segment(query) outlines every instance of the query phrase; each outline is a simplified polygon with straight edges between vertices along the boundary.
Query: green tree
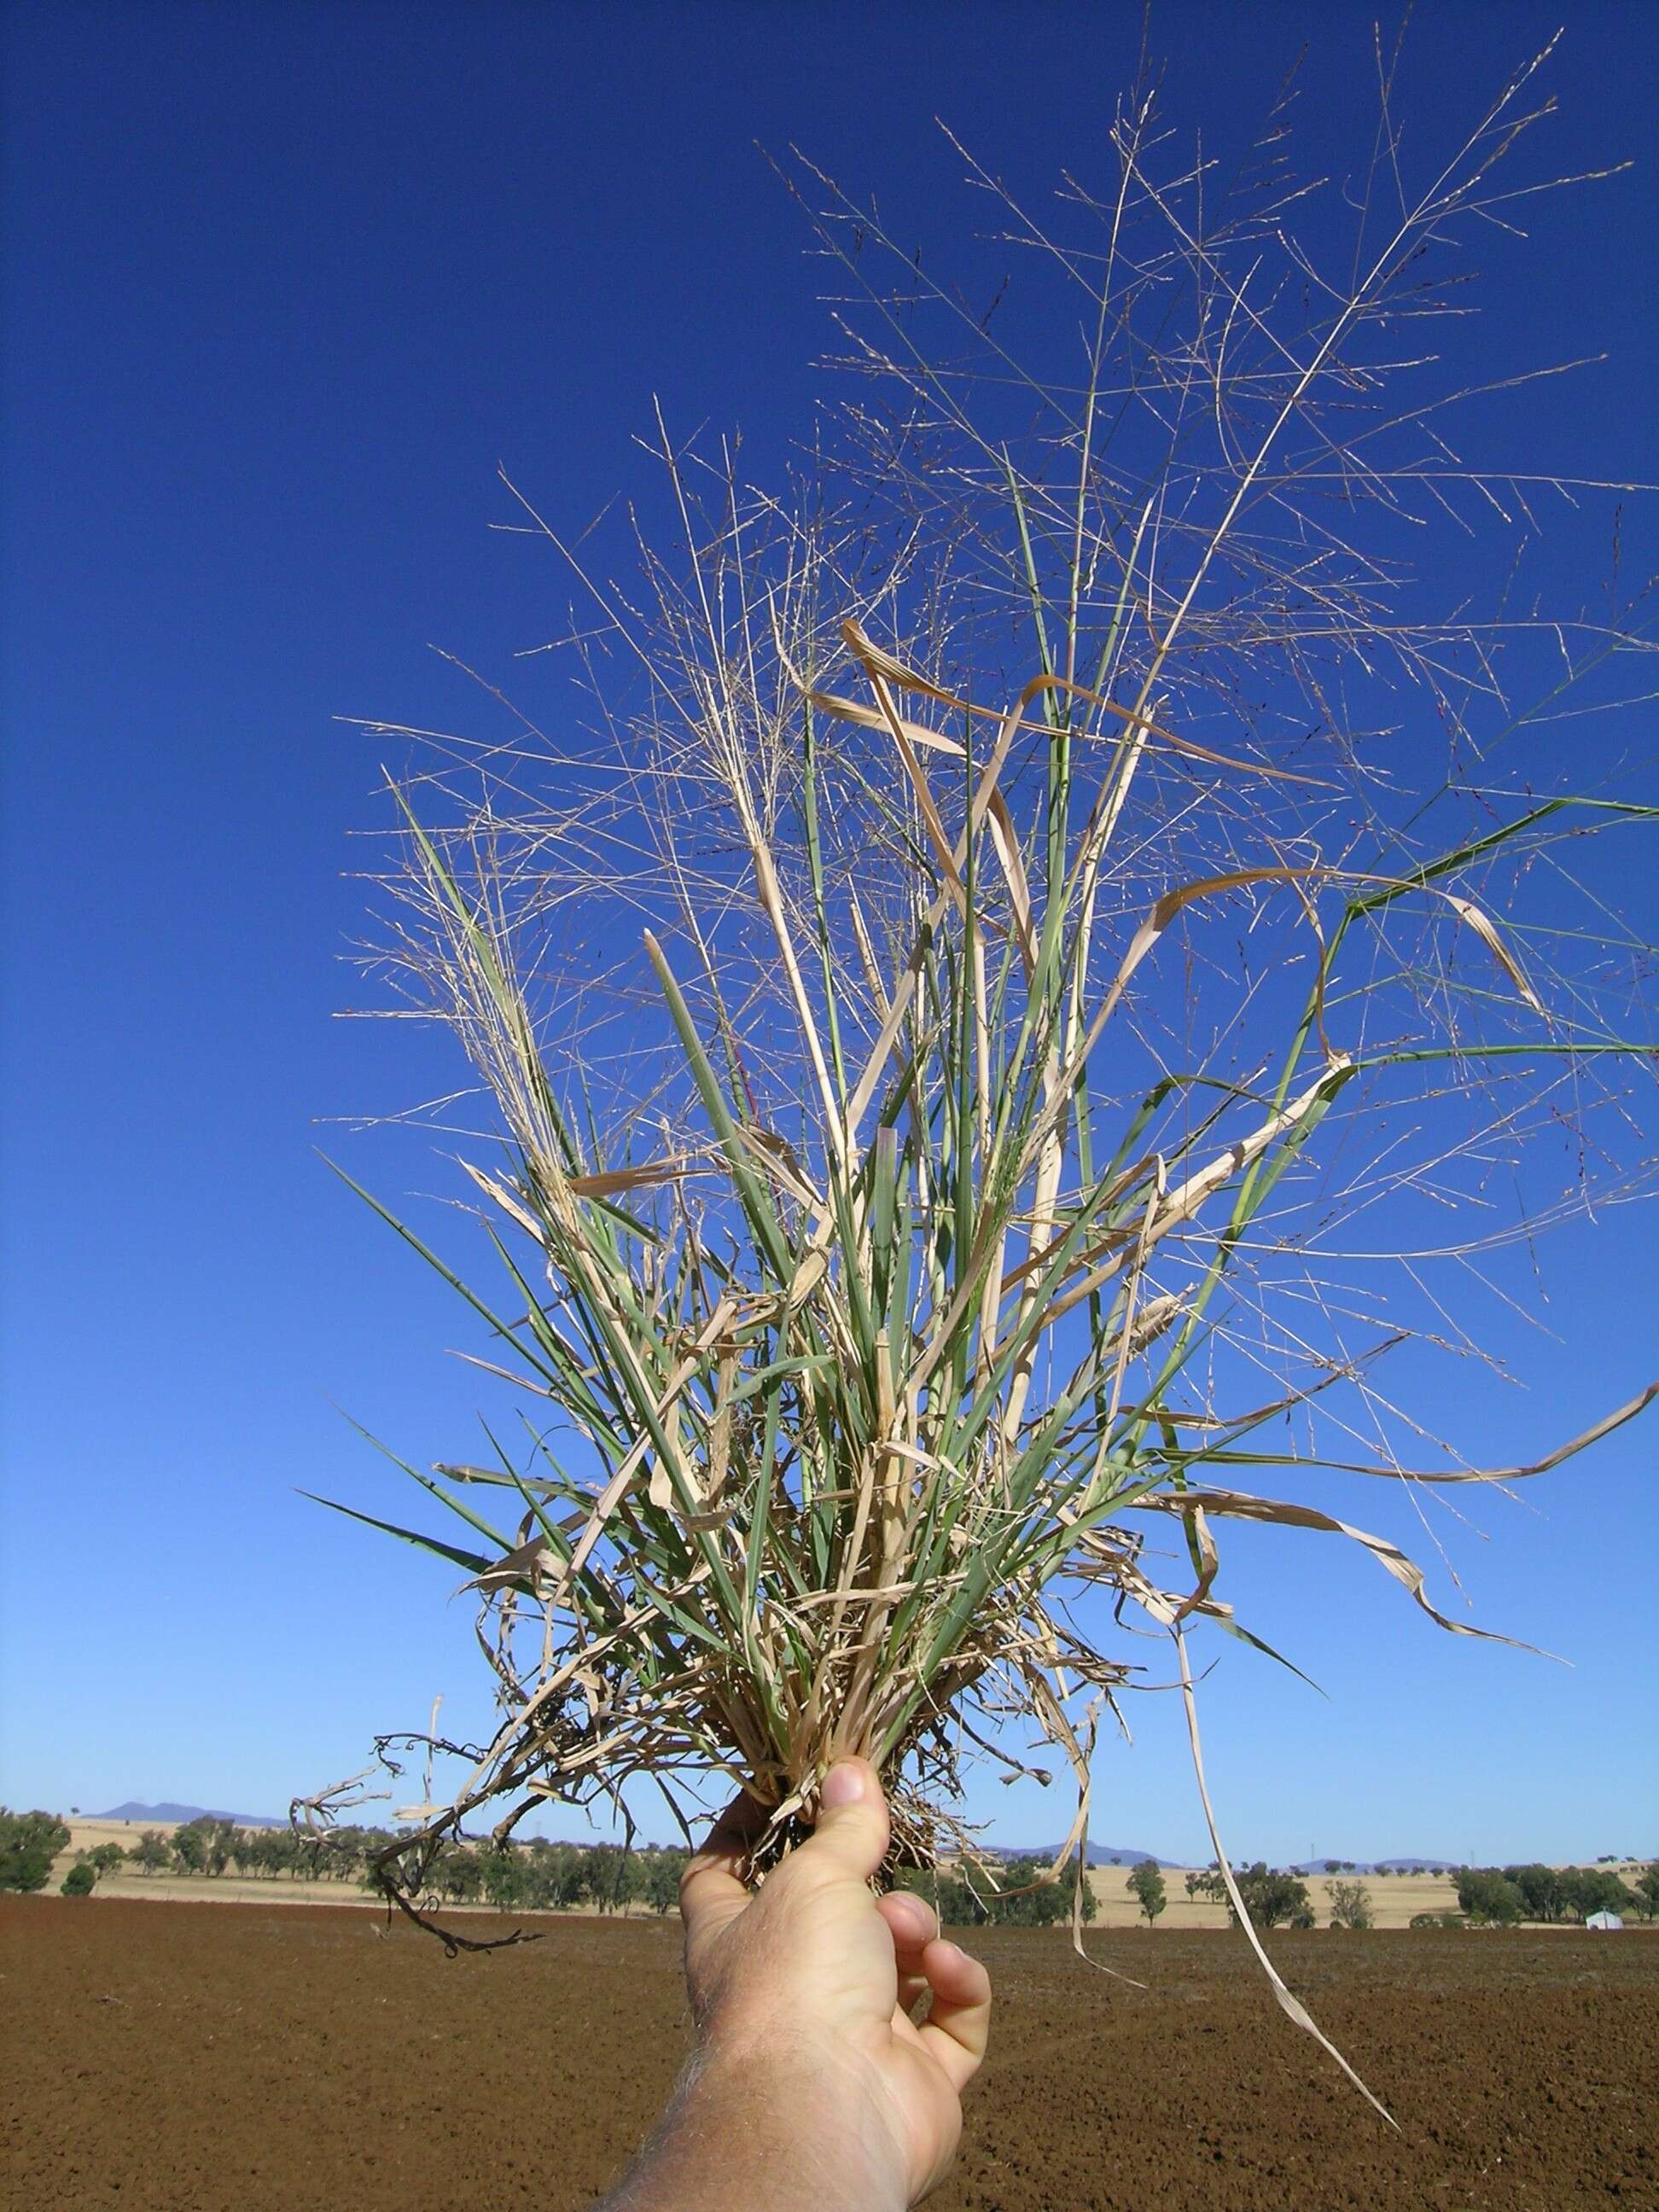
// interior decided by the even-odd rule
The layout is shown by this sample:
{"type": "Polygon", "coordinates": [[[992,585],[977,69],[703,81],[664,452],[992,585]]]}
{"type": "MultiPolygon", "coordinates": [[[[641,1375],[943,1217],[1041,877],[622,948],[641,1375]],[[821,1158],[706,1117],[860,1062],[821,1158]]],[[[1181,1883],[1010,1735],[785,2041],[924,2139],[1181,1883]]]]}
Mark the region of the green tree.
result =
{"type": "Polygon", "coordinates": [[[1659,1860],[1649,1865],[1638,1877],[1635,1885],[1636,1909],[1644,1919],[1650,1921],[1659,1916],[1659,1860]]]}
{"type": "Polygon", "coordinates": [[[538,1838],[515,1847],[521,1861],[520,1908],[532,1911],[556,1909],[562,1901],[560,1893],[563,1885],[561,1855],[563,1848],[551,1845],[547,1839],[538,1838]]]}
{"type": "Polygon", "coordinates": [[[483,1893],[483,1866],[479,1852],[470,1845],[453,1845],[444,1850],[428,1876],[428,1886],[439,1897],[450,1903],[476,1903],[483,1893]]]}
{"type": "Polygon", "coordinates": [[[992,1917],[988,1903],[969,1882],[956,1875],[929,1876],[923,1875],[907,1879],[906,1886],[914,1888],[935,1905],[942,1927],[969,1928],[987,1924],[992,1917]]]}
{"type": "MultiPolygon", "coordinates": [[[[1271,1869],[1261,1861],[1235,1870],[1235,1881],[1251,1923],[1259,1929],[1268,1929],[1283,1923],[1303,1928],[1314,1926],[1311,1897],[1304,1882],[1292,1873],[1271,1869]]],[[[1237,1919],[1219,1869],[1212,1869],[1199,1881],[1198,1892],[1227,1903],[1231,1916],[1237,1919]]]]}
{"type": "Polygon", "coordinates": [[[347,1881],[360,1873],[366,1863],[368,1854],[362,1831],[349,1826],[334,1828],[319,1838],[319,1878],[347,1881]]]}
{"type": "Polygon", "coordinates": [[[650,1853],[643,1864],[645,1899],[659,1914],[665,1914],[677,1903],[680,1881],[688,1861],[688,1855],[683,1851],[660,1850],[650,1853]]]}
{"type": "Polygon", "coordinates": [[[1595,1913],[1607,1911],[1622,1916],[1636,1910],[1638,1897],[1618,1874],[1607,1869],[1599,1868],[1587,1870],[1570,1869],[1568,1894],[1570,1903],[1582,1922],[1595,1913]]]}
{"type": "Polygon", "coordinates": [[[62,1894],[67,1897],[82,1897],[90,1895],[95,1887],[97,1878],[95,1870],[83,1859],[70,1868],[60,1887],[62,1894]]]}
{"type": "Polygon", "coordinates": [[[36,1892],[46,1886],[55,1857],[70,1844],[70,1830],[59,1816],[39,1810],[17,1814],[0,1807],[0,1891],[36,1892]]]}
{"type": "Polygon", "coordinates": [[[586,1892],[587,1881],[586,1855],[581,1848],[564,1842],[551,1846],[547,1856],[547,1879],[548,1903],[551,1908],[564,1911],[576,1908],[586,1892]]]}
{"type": "Polygon", "coordinates": [[[87,1861],[100,1879],[125,1863],[126,1854],[121,1845],[111,1840],[94,1846],[86,1855],[87,1861]]]}
{"type": "Polygon", "coordinates": [[[172,1840],[172,1858],[176,1869],[183,1875],[205,1874],[208,1869],[210,1833],[215,1824],[203,1818],[182,1826],[175,1830],[172,1840]]]}
{"type": "Polygon", "coordinates": [[[602,1914],[625,1911],[629,1903],[641,1893],[641,1879],[638,1856],[619,1845],[604,1844],[592,1846],[587,1853],[587,1875],[586,1892],[602,1914]]]}
{"type": "MultiPolygon", "coordinates": [[[[1074,1875],[1071,1870],[1063,1870],[1058,1880],[986,1896],[987,1914],[992,1924],[1022,1927],[1048,1927],[1071,1922],[1074,1895],[1074,1875]]],[[[1098,1910],[1091,1887],[1085,1879],[1083,1886],[1080,1917],[1085,1924],[1092,1922],[1098,1910]]],[[[1016,1877],[1026,1869],[1018,1868],[1009,1870],[1016,1877]]]]}
{"type": "Polygon", "coordinates": [[[1161,1871],[1155,1859],[1149,1858],[1131,1868],[1126,1885],[1135,1896],[1150,1927],[1164,1910],[1167,1903],[1166,1888],[1161,1871]]]}
{"type": "Polygon", "coordinates": [[[127,1856],[146,1875],[156,1874],[170,1863],[172,1853],[168,1839],[160,1830],[150,1829],[143,1832],[138,1841],[129,1848],[127,1856]]]}
{"type": "Polygon", "coordinates": [[[1561,1870],[1537,1863],[1504,1868],[1503,1875],[1520,1890],[1526,1919],[1548,1923],[1556,1923],[1565,1917],[1568,1907],[1566,1887],[1561,1870]]]}
{"type": "Polygon", "coordinates": [[[1331,1923],[1333,1926],[1355,1930],[1370,1929],[1373,1925],[1371,1893],[1363,1882],[1339,1881],[1327,1888],[1331,1902],[1331,1923]]]}
{"type": "MultiPolygon", "coordinates": [[[[980,1892],[984,1917],[991,1924],[1020,1927],[1047,1927],[1071,1922],[1076,1890],[1077,1863],[1075,1858],[1064,1865],[1054,1881],[1037,1881],[1033,1878],[1047,1869],[1039,1861],[1017,1860],[996,1868],[984,1881],[975,1877],[972,1887],[980,1892]]],[[[1080,1917],[1084,1923],[1092,1923],[1098,1910],[1091,1887],[1085,1876],[1082,1886],[1080,1917]]]]}
{"type": "Polygon", "coordinates": [[[485,1853],[482,1862],[482,1890],[484,1899],[501,1911],[524,1907],[527,1902],[527,1863],[521,1853],[509,1843],[485,1853]]]}
{"type": "Polygon", "coordinates": [[[300,1861],[300,1844],[298,1838],[289,1827],[262,1831],[258,1839],[258,1862],[270,1878],[275,1879],[286,1872],[291,1878],[298,1875],[300,1861]]]}
{"type": "Polygon", "coordinates": [[[1456,1871],[1458,1905],[1473,1923],[1506,1926],[1516,1925],[1523,1917],[1525,1906],[1521,1889],[1497,1869],[1475,1869],[1463,1867],[1456,1871]]]}
{"type": "Polygon", "coordinates": [[[1008,1893],[988,1896],[986,1900],[991,1924],[1016,1927],[1053,1926],[1070,1915],[1070,1891],[1054,1883],[1027,1887],[1023,1886],[1008,1893]]]}
{"type": "MultiPolygon", "coordinates": [[[[538,1867],[542,1884],[542,1899],[549,1911],[561,1913],[573,1912],[588,1891],[588,1854],[574,1843],[545,1843],[538,1847],[538,1867]]],[[[672,1850],[668,1856],[678,1868],[686,1866],[686,1853],[672,1850]]],[[[675,1899],[679,1898],[679,1874],[675,1874],[675,1899]]]]}
{"type": "MultiPolygon", "coordinates": [[[[962,1875],[914,1871],[901,1876],[902,1884],[933,1904],[943,1927],[970,1928],[991,1924],[1012,1927],[1047,1927],[1071,1921],[1073,1899],[1073,1883],[1064,1873],[1058,1881],[1000,1891],[977,1875],[970,1881],[962,1875]]],[[[1098,1907],[1091,1886],[1085,1882],[1080,1917],[1086,1925],[1096,1918],[1098,1907]]],[[[1002,1869],[1000,1879],[1015,1883],[1029,1870],[1018,1863],[1002,1869]]]]}

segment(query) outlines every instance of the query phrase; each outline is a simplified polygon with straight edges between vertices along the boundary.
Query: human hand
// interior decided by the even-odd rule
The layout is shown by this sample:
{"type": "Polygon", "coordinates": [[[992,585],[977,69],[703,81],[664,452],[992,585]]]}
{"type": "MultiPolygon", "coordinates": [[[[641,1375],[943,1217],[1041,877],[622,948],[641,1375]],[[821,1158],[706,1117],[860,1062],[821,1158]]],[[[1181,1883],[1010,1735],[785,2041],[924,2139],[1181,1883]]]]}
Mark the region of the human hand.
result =
{"type": "Polygon", "coordinates": [[[890,1821],[878,1778],[868,1761],[844,1759],[826,1777],[817,1829],[751,1893],[738,1872],[766,1816],[746,1798],[732,1807],[689,1867],[681,1887],[688,1984],[700,2048],[659,2134],[609,2204],[612,2212],[738,2212],[798,2205],[820,2212],[897,2212],[927,2195],[946,2171],[961,2133],[960,2095],[982,2061],[989,2028],[991,1984],[983,1966],[941,1937],[933,1909],[908,1892],[877,1897],[867,1885],[886,1854],[890,1821]],[[909,2014],[924,1993],[932,1993],[929,2017],[918,2027],[909,2014]]]}
{"type": "Polygon", "coordinates": [[[693,2010],[709,2051],[718,2061],[817,2080],[822,2087],[822,2116],[902,2176],[902,2204],[919,2202],[946,2171],[961,2133],[960,2095],[982,2061],[988,2034],[991,1990],[985,1967],[940,1936],[936,1914],[922,1898],[902,1891],[876,1897],[866,1885],[887,1853],[890,1820],[878,1775],[866,1760],[847,1758],[825,1779],[815,1832],[774,1871],[757,1894],[746,1890],[736,1872],[757,1825],[748,1801],[739,1800],[689,1868],[680,1893],[686,1932],[686,1970],[693,2010]],[[923,1992],[932,1992],[929,2018],[918,2028],[909,2014],[923,1992]]]}

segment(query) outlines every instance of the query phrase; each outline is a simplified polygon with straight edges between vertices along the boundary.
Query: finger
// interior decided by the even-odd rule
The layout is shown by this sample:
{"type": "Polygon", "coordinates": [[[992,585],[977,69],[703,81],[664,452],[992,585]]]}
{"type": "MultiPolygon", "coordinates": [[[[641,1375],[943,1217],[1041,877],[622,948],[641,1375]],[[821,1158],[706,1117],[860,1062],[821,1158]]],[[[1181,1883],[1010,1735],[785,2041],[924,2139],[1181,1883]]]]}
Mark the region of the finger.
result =
{"type": "Polygon", "coordinates": [[[890,1925],[902,1972],[919,1965],[919,1954],[940,1934],[937,1913],[923,1897],[913,1892],[896,1890],[878,1899],[877,1908],[890,1925]]]}
{"type": "Polygon", "coordinates": [[[949,1942],[935,1941],[922,1954],[921,1965],[933,1995],[929,2017],[920,2032],[922,2044],[945,2072],[958,2094],[978,2070],[988,2043],[992,1996],[989,1977],[983,1965],[949,1942]]]}
{"type": "Polygon", "coordinates": [[[908,2018],[931,1988],[921,1966],[921,1954],[939,1933],[938,1917],[932,1906],[918,1893],[896,1890],[876,1899],[877,1909],[887,1923],[894,1945],[897,1971],[897,2009],[908,2018]]]}
{"type": "Polygon", "coordinates": [[[821,1871],[826,1869],[851,1879],[866,1880],[878,1869],[887,1850],[890,1826],[886,1804],[875,1769],[864,1759],[849,1757],[839,1760],[829,1770],[821,1790],[818,1817],[812,1836],[799,1849],[795,1858],[821,1871]]]}
{"type": "Polygon", "coordinates": [[[689,1936],[708,1924],[724,1923],[745,1905],[749,1894],[738,1871],[769,1818],[766,1808],[744,1791],[728,1806],[685,1869],[679,1888],[679,1909],[689,1936]]]}

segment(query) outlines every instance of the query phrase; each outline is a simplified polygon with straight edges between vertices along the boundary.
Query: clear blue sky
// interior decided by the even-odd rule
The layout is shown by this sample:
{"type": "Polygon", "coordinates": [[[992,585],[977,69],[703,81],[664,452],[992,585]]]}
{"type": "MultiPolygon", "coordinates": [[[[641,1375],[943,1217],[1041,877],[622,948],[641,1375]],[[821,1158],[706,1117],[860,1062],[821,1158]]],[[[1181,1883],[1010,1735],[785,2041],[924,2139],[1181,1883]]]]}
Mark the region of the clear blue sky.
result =
{"type": "MultiPolygon", "coordinates": [[[[471,697],[428,643],[497,674],[558,623],[562,585],[526,541],[500,535],[499,459],[548,510],[580,523],[638,471],[629,445],[659,392],[682,424],[740,424],[758,470],[805,424],[823,328],[799,218],[753,147],[795,142],[921,236],[957,179],[933,115],[1019,178],[1091,166],[1135,55],[1139,6],[75,6],[9,10],[4,94],[5,1388],[0,1799],[91,1808],[136,1794],[265,1811],[357,1765],[374,1729],[419,1722],[440,1691],[459,1722],[480,1710],[470,1609],[437,1568],[301,1500],[299,1486],[400,1515],[398,1482],[340,1420],[337,1404],[420,1462],[467,1453],[478,1388],[443,1348],[468,1340],[464,1315],[315,1159],[319,1140],[393,1196],[443,1182],[417,1145],[319,1128],[322,1118],[386,1111],[439,1086],[405,1032],[331,1018],[355,994],[340,956],[360,915],[349,834],[379,822],[374,752],[337,716],[443,724],[471,697]]],[[[1322,1681],[1328,1702],[1229,1644],[1206,1694],[1212,1782],[1236,1852],[1576,1854],[1659,1847],[1654,1751],[1656,1419],[1448,1538],[1480,1618],[1568,1656],[1572,1669],[1438,1634],[1366,1560],[1312,1537],[1237,1538],[1233,1590],[1253,1622],[1322,1681]]],[[[1540,206],[1525,266],[1511,255],[1486,336],[1527,361],[1612,350],[1543,414],[1560,467],[1653,477],[1654,334],[1637,297],[1652,278],[1654,10],[1580,5],[1553,70],[1556,167],[1638,155],[1635,174],[1540,206]]],[[[1514,1336],[1533,1386],[1525,1398],[1462,1378],[1430,1412],[1488,1462],[1568,1435],[1659,1372],[1652,1219],[1628,1211],[1547,1254],[1555,1341],[1514,1336]]],[[[1259,112],[1308,36],[1304,166],[1343,172],[1368,121],[1368,10],[1346,5],[1201,7],[1180,0],[1156,15],[1177,114],[1221,132],[1259,112]]],[[[1419,12],[1401,102],[1418,132],[1449,134],[1557,20],[1549,8],[1440,4],[1419,12]]],[[[1136,1701],[1137,1747],[1099,1754],[1096,1834],[1206,1857],[1173,1702],[1136,1701]]],[[[1059,1833],[1066,1809],[1028,1790],[980,1799],[1010,1841],[1059,1833]]],[[[1409,1541],[1408,1509],[1371,1498],[1373,1518],[1409,1541]]]]}

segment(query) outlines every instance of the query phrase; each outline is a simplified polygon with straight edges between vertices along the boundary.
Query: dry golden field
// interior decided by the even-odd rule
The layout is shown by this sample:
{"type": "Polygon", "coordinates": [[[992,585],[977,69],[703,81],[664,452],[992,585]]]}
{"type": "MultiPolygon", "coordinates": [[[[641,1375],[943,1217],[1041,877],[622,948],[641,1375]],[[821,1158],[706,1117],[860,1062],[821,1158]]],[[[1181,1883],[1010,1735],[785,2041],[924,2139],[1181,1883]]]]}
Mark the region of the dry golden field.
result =
{"type": "MultiPolygon", "coordinates": [[[[100,1881],[97,1896],[187,1902],[324,1905],[362,1904],[364,1893],[356,1881],[270,1880],[225,1875],[213,1879],[163,1875],[149,1876],[124,1868],[100,1881]]],[[[1455,1887],[1449,1876],[1423,1875],[1359,1877],[1371,1894],[1374,1924],[1378,1930],[1405,1929],[1414,1914],[1455,1911],[1455,1887]]],[[[1165,1873],[1168,1903],[1158,1923],[1158,1933],[1226,1929],[1229,1920],[1224,1906],[1185,1896],[1182,1870],[1171,1869],[1165,1873]]],[[[1139,1924],[1139,1909],[1127,1886],[1127,1869],[1093,1869],[1090,1880],[1097,1904],[1097,1926],[1104,1930],[1128,1929],[1139,1924]]],[[[150,1824],[170,1834],[168,1825],[75,1818],[69,1820],[72,1843],[53,1871],[53,1889],[77,1852],[112,1840],[129,1848],[150,1824]]],[[[1309,1876],[1310,1893],[1322,1924],[1328,1918],[1330,1877],[1309,1876]]],[[[1623,1863],[1617,1869],[1628,1882],[1639,1869],[1639,1863],[1623,1863]]]]}

